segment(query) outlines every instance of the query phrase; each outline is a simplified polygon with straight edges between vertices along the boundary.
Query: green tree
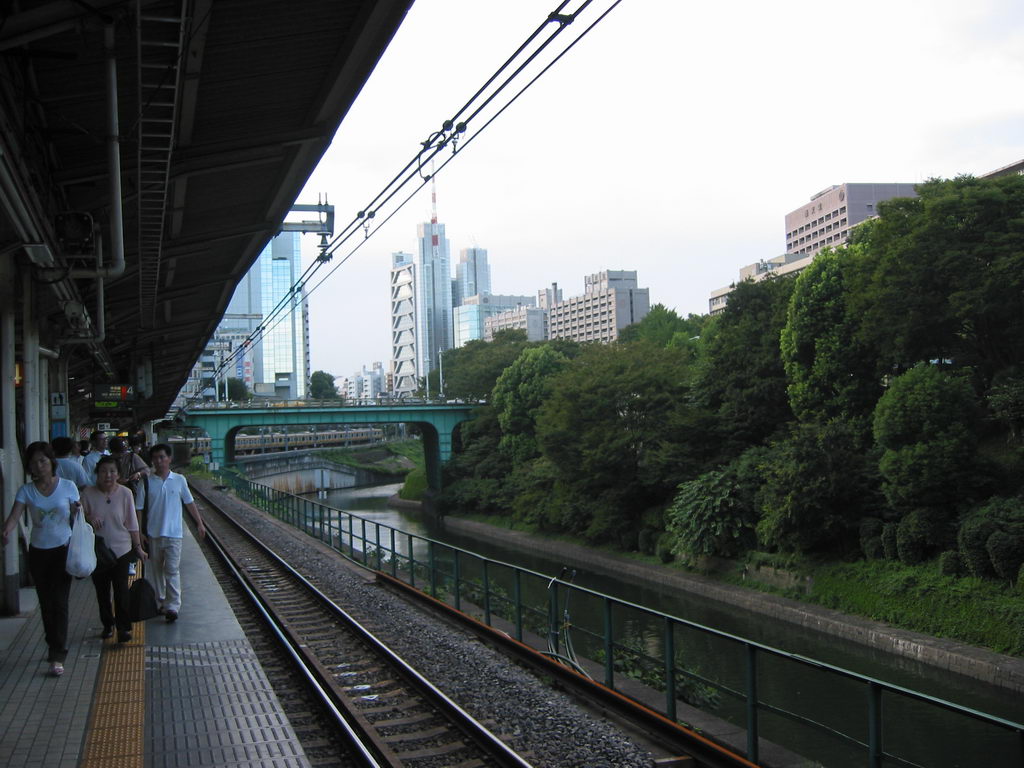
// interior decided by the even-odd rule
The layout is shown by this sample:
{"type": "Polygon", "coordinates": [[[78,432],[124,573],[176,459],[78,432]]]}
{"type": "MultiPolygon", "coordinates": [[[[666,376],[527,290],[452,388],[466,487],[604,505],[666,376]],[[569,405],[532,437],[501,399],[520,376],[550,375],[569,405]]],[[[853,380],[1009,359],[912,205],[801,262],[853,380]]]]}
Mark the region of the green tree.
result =
{"type": "MultiPolygon", "coordinates": [[[[473,340],[461,347],[443,352],[444,384],[445,395],[450,398],[483,399],[489,397],[499,376],[522,352],[528,345],[525,331],[517,330],[498,331],[492,342],[473,340]]],[[[430,373],[431,392],[439,392],[439,369],[430,373]]]]}
{"type": "Polygon", "coordinates": [[[446,511],[479,514],[503,514],[509,511],[512,500],[506,487],[508,478],[513,469],[511,458],[499,448],[502,434],[494,405],[488,404],[476,409],[474,419],[460,424],[451,459],[443,467],[443,489],[439,502],[446,511]]]}
{"type": "Polygon", "coordinates": [[[244,382],[240,379],[231,377],[227,379],[227,395],[229,400],[240,402],[244,402],[250,399],[251,394],[244,382]]]}
{"type": "Polygon", "coordinates": [[[498,377],[493,390],[492,399],[502,432],[501,447],[516,461],[524,461],[537,455],[536,433],[537,417],[540,408],[550,393],[552,377],[566,366],[569,358],[549,345],[526,348],[498,377]]]}
{"type": "Polygon", "coordinates": [[[652,306],[646,316],[639,322],[627,326],[619,331],[618,343],[630,343],[638,341],[645,341],[659,347],[667,347],[699,336],[706,317],[690,314],[685,319],[678,316],[676,312],[659,303],[652,306]]]}
{"type": "Polygon", "coordinates": [[[951,180],[932,180],[917,186],[917,198],[888,201],[879,205],[880,218],[856,229],[854,241],[871,254],[871,271],[851,307],[863,320],[863,338],[879,351],[888,369],[900,371],[921,361],[950,359],[958,367],[973,367],[985,389],[998,372],[1024,359],[1024,177],[1018,175],[986,179],[963,177],[951,180]]]}
{"type": "Polygon", "coordinates": [[[791,276],[739,283],[731,294],[725,312],[708,324],[702,337],[699,371],[695,386],[695,396],[702,405],[717,414],[720,438],[727,454],[737,455],[751,445],[760,445],[794,417],[789,402],[786,377],[779,346],[780,334],[786,322],[788,306],[795,282],[791,276]]]}
{"type": "Polygon", "coordinates": [[[755,531],[757,520],[756,494],[760,487],[761,465],[767,455],[767,449],[754,447],[724,469],[707,472],[692,480],[680,484],[672,504],[666,512],[667,529],[674,537],[673,552],[688,559],[699,556],[708,555],[731,557],[751,548],[756,544],[755,531]]]}
{"type": "Polygon", "coordinates": [[[976,399],[969,380],[964,376],[947,373],[934,365],[921,363],[894,380],[875,408],[873,426],[875,440],[882,452],[878,465],[883,479],[882,489],[890,506],[902,514],[914,509],[923,509],[922,515],[937,526],[949,523],[958,508],[970,498],[975,464],[977,410],[976,399]]]}
{"type": "Polygon", "coordinates": [[[541,450],[557,474],[556,486],[567,508],[563,522],[568,529],[596,541],[608,541],[634,547],[643,511],[668,502],[678,483],[702,471],[707,463],[702,453],[714,442],[704,431],[684,427],[695,409],[689,404],[685,355],[676,349],[660,349],[643,343],[589,346],[555,378],[536,422],[541,450]]]}
{"type": "Polygon", "coordinates": [[[881,393],[881,378],[877,370],[877,358],[873,351],[858,338],[859,320],[849,309],[850,283],[856,282],[856,274],[863,261],[862,254],[851,248],[837,252],[826,248],[798,277],[789,305],[786,324],[781,333],[782,358],[788,381],[788,391],[791,408],[799,420],[824,423],[834,418],[850,420],[869,415],[881,393]]]}
{"type": "Polygon", "coordinates": [[[811,422],[793,424],[787,437],[772,442],[770,451],[761,465],[765,480],[756,498],[762,515],[757,527],[758,539],[762,545],[788,552],[832,551],[842,552],[856,547],[859,521],[864,516],[878,516],[882,504],[877,489],[877,469],[867,454],[864,443],[865,427],[839,419],[823,423],[811,422]]]}
{"type": "Polygon", "coordinates": [[[340,399],[340,395],[334,382],[335,377],[331,374],[321,370],[318,370],[312,373],[310,380],[309,395],[311,399],[318,400],[327,400],[340,399]]]}

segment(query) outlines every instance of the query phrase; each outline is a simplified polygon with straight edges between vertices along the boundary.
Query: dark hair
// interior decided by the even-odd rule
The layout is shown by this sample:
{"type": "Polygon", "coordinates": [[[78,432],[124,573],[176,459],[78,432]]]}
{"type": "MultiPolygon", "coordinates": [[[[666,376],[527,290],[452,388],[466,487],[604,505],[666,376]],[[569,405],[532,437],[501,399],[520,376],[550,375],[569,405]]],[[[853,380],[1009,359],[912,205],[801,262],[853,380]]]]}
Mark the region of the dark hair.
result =
{"type": "Polygon", "coordinates": [[[51,444],[55,455],[62,457],[68,456],[71,453],[73,444],[71,438],[64,436],[59,436],[52,439],[51,444]]]}
{"type": "Polygon", "coordinates": [[[106,464],[112,464],[119,470],[117,461],[115,457],[111,455],[103,455],[96,463],[95,469],[98,473],[100,467],[106,464]]]}
{"type": "Polygon", "coordinates": [[[120,437],[114,437],[109,441],[108,448],[113,453],[120,453],[124,451],[126,447],[126,441],[120,437]]]}
{"type": "Polygon", "coordinates": [[[158,443],[151,447],[150,453],[151,457],[158,451],[164,452],[169,458],[173,458],[173,450],[169,444],[163,443],[158,443]]]}
{"type": "Polygon", "coordinates": [[[50,444],[44,441],[36,441],[27,446],[25,453],[25,465],[27,468],[36,453],[41,453],[49,460],[51,465],[52,475],[56,476],[58,466],[54,452],[50,444]]]}
{"type": "Polygon", "coordinates": [[[90,440],[80,440],[79,445],[80,451],[84,454],[89,452],[90,448],[90,440]]]}

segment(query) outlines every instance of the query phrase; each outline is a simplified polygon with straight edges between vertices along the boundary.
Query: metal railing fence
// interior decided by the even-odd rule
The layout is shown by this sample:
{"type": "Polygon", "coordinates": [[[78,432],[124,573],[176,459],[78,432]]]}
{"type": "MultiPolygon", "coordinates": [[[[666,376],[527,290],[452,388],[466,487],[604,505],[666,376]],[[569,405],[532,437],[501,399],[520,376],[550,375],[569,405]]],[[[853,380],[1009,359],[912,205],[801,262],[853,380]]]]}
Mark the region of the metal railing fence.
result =
{"type": "Polygon", "coordinates": [[[659,712],[678,723],[681,702],[705,710],[746,730],[746,758],[758,763],[761,739],[782,743],[792,740],[781,733],[799,731],[801,756],[830,765],[915,767],[973,765],[984,754],[987,765],[1024,766],[1024,725],[660,612],[445,543],[404,531],[227,473],[223,477],[244,500],[325,543],[354,562],[388,574],[524,642],[558,658],[620,693],[623,682],[635,680],[663,694],[659,712]],[[932,737],[940,729],[954,729],[959,735],[953,748],[944,743],[937,757],[932,737]],[[838,696],[846,701],[842,712],[829,711],[820,701],[838,696]],[[574,622],[569,603],[583,616],[600,618],[574,622]]]}

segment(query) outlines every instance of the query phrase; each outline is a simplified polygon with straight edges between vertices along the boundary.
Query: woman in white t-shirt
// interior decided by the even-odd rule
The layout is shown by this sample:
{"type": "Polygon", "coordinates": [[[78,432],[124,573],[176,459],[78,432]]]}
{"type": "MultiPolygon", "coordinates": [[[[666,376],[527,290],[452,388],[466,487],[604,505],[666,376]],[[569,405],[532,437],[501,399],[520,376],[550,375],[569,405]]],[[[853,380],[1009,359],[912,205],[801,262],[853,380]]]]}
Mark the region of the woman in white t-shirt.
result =
{"type": "Polygon", "coordinates": [[[78,487],[70,481],[57,477],[57,459],[48,443],[40,441],[30,444],[26,451],[26,465],[34,481],[20,487],[10,513],[3,527],[2,540],[4,547],[24,513],[28,511],[32,524],[28,561],[29,569],[36,587],[44,628],[51,674],[58,677],[64,673],[63,663],[67,657],[68,605],[71,577],[66,571],[66,561],[72,521],[80,510],[78,487]]]}

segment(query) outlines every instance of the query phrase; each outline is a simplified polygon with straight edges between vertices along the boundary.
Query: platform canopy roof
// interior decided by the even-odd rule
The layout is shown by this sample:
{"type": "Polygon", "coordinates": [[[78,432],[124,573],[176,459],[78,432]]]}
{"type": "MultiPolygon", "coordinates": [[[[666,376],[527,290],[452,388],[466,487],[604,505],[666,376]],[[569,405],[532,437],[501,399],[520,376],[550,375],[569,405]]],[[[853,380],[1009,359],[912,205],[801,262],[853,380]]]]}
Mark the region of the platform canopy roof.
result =
{"type": "Polygon", "coordinates": [[[404,17],[413,0],[176,0],[20,0],[0,23],[0,258],[11,258],[42,287],[37,312],[44,321],[43,343],[69,359],[72,403],[87,410],[93,389],[104,384],[152,382],[151,392],[139,402],[134,420],[163,417],[216,327],[237,284],[275,233],[404,17]],[[120,186],[111,185],[109,83],[115,63],[120,186]],[[115,263],[117,230],[123,229],[125,271],[100,283],[94,276],[99,251],[106,269],[115,263]],[[123,227],[118,228],[115,201],[121,198],[123,227]],[[99,238],[89,237],[89,216],[99,230],[99,238]],[[96,310],[99,294],[106,311],[96,310]]]}

